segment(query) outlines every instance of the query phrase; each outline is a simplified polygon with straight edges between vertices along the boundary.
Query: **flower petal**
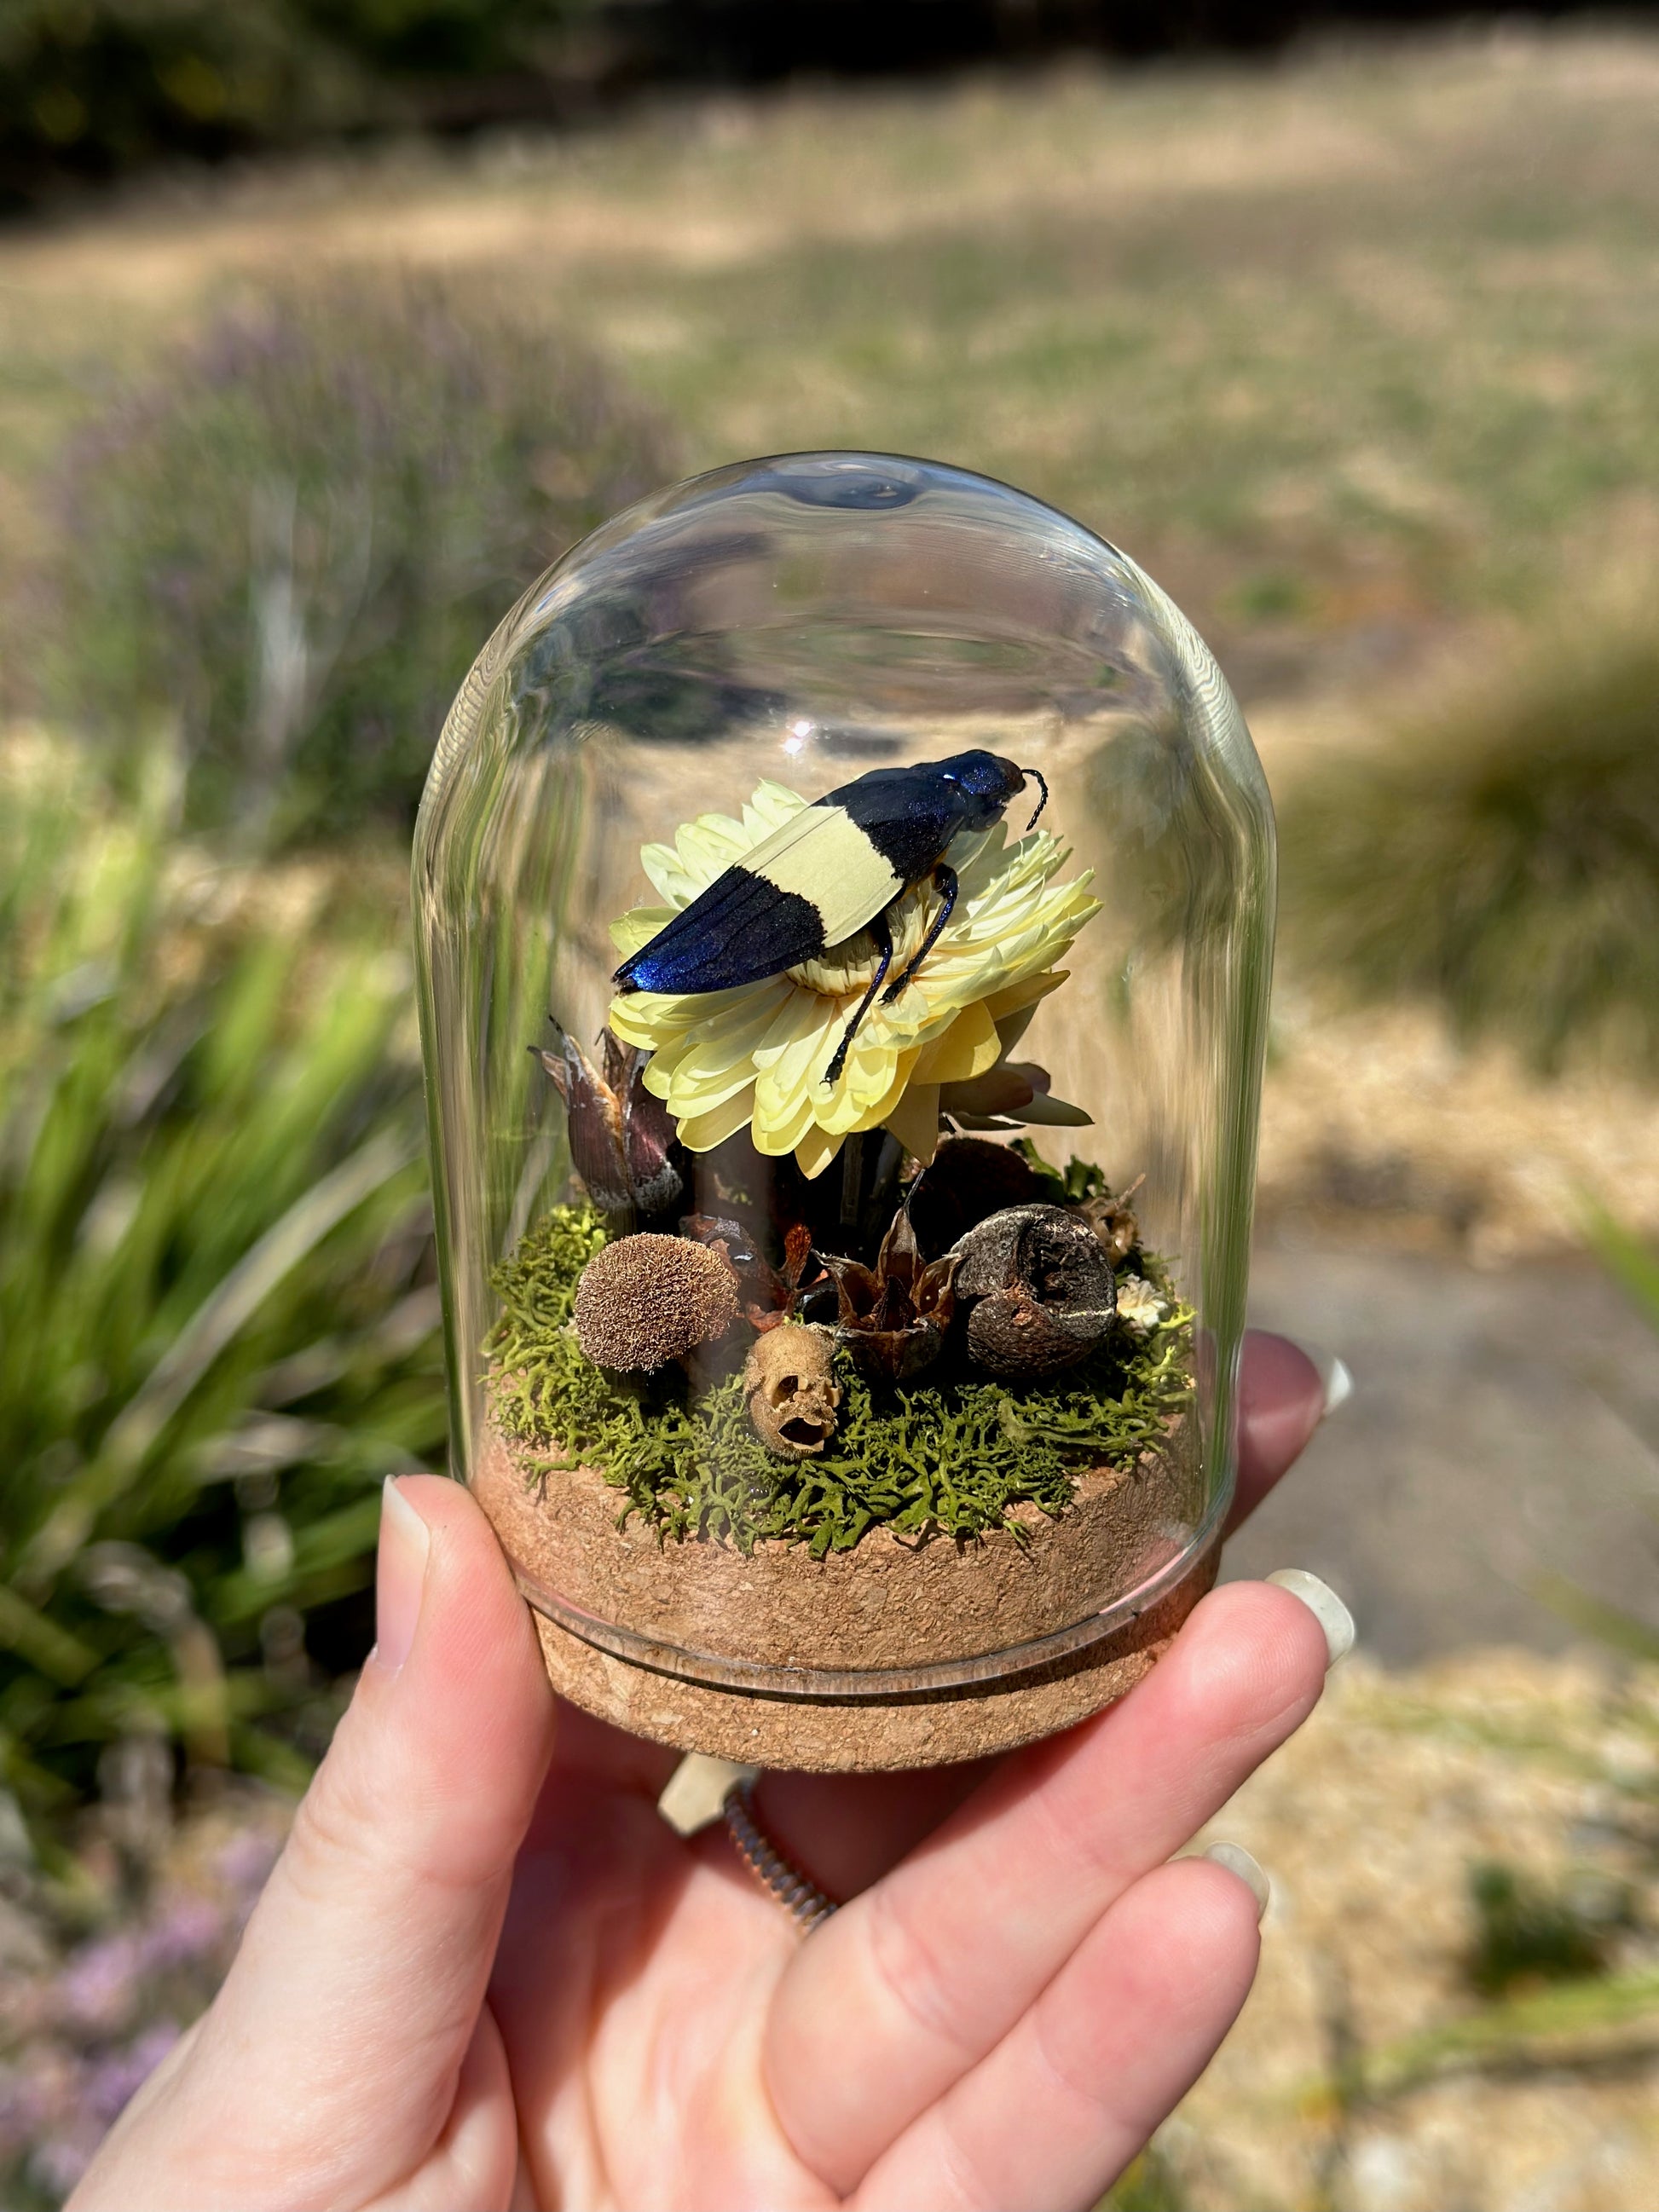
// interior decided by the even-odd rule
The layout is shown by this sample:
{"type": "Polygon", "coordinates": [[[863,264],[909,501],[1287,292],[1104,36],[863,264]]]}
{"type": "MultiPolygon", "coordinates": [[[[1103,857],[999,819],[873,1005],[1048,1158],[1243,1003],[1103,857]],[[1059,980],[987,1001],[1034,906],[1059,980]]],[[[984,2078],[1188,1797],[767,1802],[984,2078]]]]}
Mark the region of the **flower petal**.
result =
{"type": "Polygon", "coordinates": [[[678,1121],[678,1139],[689,1150],[698,1152],[711,1151],[749,1124],[752,1112],[752,1093],[739,1091],[718,1108],[678,1121]]]}
{"type": "Polygon", "coordinates": [[[796,1147],[796,1158],[803,1174],[808,1181],[816,1179],[831,1163],[840,1152],[843,1139],[840,1134],[833,1135],[814,1124],[806,1133],[796,1147]]]}
{"type": "Polygon", "coordinates": [[[994,1066],[1002,1051],[995,1024],[982,1000],[963,1008],[944,1036],[926,1048],[917,1063],[916,1079],[921,1082],[938,1084],[968,1081],[994,1066]]]}
{"type": "Polygon", "coordinates": [[[887,1115],[885,1125],[908,1152],[925,1165],[931,1161],[937,1149],[939,1135],[939,1093],[937,1086],[912,1083],[887,1115]]]}
{"type": "Polygon", "coordinates": [[[1012,1120],[1029,1126],[1081,1127],[1092,1125],[1093,1117],[1081,1108],[1047,1093],[1037,1091],[1024,1106],[1003,1109],[1012,1120]]]}

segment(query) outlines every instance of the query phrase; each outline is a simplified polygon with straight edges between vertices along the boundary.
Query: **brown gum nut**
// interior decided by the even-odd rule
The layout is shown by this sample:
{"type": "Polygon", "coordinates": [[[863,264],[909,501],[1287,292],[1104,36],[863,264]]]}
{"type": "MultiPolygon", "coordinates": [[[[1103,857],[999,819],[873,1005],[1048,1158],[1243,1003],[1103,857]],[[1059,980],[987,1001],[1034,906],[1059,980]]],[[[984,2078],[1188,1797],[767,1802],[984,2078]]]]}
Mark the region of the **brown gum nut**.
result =
{"type": "Polygon", "coordinates": [[[1066,1208],[1041,1204],[1005,1209],[967,1233],[953,1249],[959,1259],[954,1283],[959,1297],[973,1302],[968,1328],[969,1355],[991,1372],[1010,1377],[1053,1373],[1081,1359],[1109,1327],[1115,1308],[1115,1282],[1109,1256],[1091,1226],[1066,1208]]]}

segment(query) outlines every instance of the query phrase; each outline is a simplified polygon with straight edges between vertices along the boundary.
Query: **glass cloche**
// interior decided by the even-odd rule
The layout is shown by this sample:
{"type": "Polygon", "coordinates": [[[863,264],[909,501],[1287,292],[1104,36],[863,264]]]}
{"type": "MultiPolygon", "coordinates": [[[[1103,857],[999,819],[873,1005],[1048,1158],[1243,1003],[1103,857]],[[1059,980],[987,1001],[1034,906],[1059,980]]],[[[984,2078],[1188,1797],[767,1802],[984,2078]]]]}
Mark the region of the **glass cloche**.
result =
{"type": "Polygon", "coordinates": [[[871,1769],[962,1758],[1032,1738],[1092,1711],[1139,1677],[1212,1577],[1235,1470],[1236,1404],[1274,896],[1271,807],[1247,730],[1208,651],[1164,593],[1121,552],[1048,506],[961,469],[880,455],[821,452],[724,467],[633,507],[564,557],[507,615],[467,678],[439,743],[415,836],[414,896],[456,1468],[490,1515],[532,1607],[554,1682],[579,1705],[657,1740],[771,1765],[871,1769]]]}

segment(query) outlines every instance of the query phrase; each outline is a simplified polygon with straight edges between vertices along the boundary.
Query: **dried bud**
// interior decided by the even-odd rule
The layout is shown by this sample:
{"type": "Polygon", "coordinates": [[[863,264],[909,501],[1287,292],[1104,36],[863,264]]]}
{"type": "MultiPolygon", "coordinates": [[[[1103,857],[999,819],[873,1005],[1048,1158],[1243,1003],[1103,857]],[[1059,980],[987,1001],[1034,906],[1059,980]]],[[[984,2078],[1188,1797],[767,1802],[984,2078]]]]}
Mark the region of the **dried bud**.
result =
{"type": "Polygon", "coordinates": [[[737,1287],[732,1267],[720,1253],[687,1240],[647,1232],[623,1237],[604,1247],[586,1266],[578,1284],[574,1316],[577,1340],[584,1354],[598,1365],[624,1370],[650,1370],[682,1358],[724,1334],[738,1317],[737,1287]]]}
{"type": "Polygon", "coordinates": [[[1007,1146],[981,1137],[957,1137],[942,1140],[933,1160],[911,1186],[907,1204],[921,1248],[932,1257],[941,1254],[969,1229],[996,1211],[1037,1201],[1043,1187],[1024,1158],[1007,1146]]]}
{"type": "Polygon", "coordinates": [[[1066,1208],[1044,1204],[1013,1207],[988,1218],[959,1240],[952,1253],[957,1261],[955,1287],[958,1298],[973,1301],[967,1329],[969,1356],[993,1373],[1012,1378],[1039,1376],[1058,1371],[1084,1358],[1109,1328],[1115,1307],[1115,1279],[1108,1253],[1089,1224],[1066,1208]]]}
{"type": "Polygon", "coordinates": [[[1128,1202],[1146,1179],[1144,1174],[1124,1191],[1115,1194],[1107,1192],[1083,1202],[1077,1210],[1087,1220],[1115,1263],[1123,1261],[1139,1244],[1139,1228],[1128,1202]]]}
{"type": "Polygon", "coordinates": [[[842,1393],[832,1375],[834,1341],[828,1331],[813,1326],[780,1327],[759,1337],[750,1353],[743,1377],[752,1425],[768,1449],[782,1456],[796,1458],[819,1455],[835,1430],[842,1393]]]}
{"type": "Polygon", "coordinates": [[[623,1047],[608,1030],[603,1036],[604,1073],[597,1072],[576,1042],[555,1022],[557,1050],[532,1048],[566,1107],[572,1161],[597,1206],[608,1212],[660,1213],[677,1203],[683,1182],[670,1158],[675,1126],[666,1107],[645,1088],[643,1077],[650,1055],[634,1047],[623,1047]]]}

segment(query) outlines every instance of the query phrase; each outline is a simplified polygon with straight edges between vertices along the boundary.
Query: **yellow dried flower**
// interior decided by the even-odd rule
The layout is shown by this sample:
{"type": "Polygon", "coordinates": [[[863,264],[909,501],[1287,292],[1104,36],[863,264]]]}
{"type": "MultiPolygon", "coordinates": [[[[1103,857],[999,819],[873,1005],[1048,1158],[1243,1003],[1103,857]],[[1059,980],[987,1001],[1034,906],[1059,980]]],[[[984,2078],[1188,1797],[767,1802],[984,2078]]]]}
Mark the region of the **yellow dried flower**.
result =
{"type": "MultiPolygon", "coordinates": [[[[941,1089],[987,1076],[1017,1041],[1037,1002],[1066,979],[1055,964],[1099,906],[1087,893],[1090,874],[1056,882],[1068,854],[1042,830],[1012,839],[1000,823],[956,839],[945,855],[961,885],[954,914],[921,969],[891,1005],[873,1004],[835,1082],[823,1080],[847,1023],[874,974],[878,951],[866,932],[781,975],[724,991],[695,994],[627,993],[612,1000],[608,1021],[617,1036],[652,1053],[644,1085],[669,1107],[681,1142],[693,1152],[708,1151],[747,1127],[761,1154],[794,1155],[808,1177],[822,1173],[848,1134],[886,1127],[917,1159],[930,1160],[939,1140],[941,1089]]],[[[635,908],[611,927],[622,956],[637,951],[714,880],[810,802],[769,781],[758,785],[739,820],[709,813],[680,827],[672,845],[646,846],[641,863],[665,904],[635,908]]],[[[922,943],[938,896],[928,884],[908,890],[890,912],[896,972],[922,943]]]]}

